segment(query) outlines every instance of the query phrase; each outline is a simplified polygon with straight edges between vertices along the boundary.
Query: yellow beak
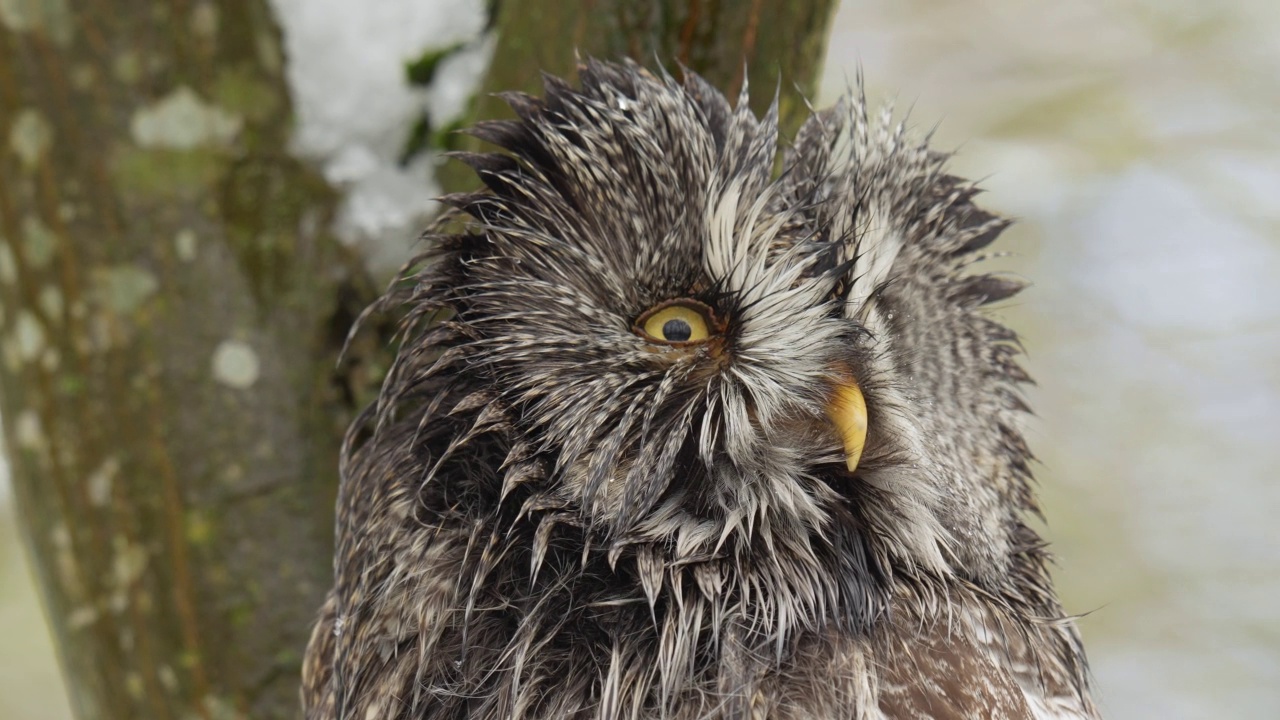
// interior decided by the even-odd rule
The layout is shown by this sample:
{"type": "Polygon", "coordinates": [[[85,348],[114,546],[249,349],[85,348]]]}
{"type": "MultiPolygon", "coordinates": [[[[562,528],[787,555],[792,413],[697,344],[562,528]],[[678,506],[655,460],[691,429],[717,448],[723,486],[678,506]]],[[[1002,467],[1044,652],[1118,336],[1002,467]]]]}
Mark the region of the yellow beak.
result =
{"type": "Polygon", "coordinates": [[[867,414],[865,401],[861,390],[851,378],[836,386],[827,406],[827,413],[839,436],[843,442],[848,470],[852,473],[857,467],[865,445],[867,430],[867,414]]]}

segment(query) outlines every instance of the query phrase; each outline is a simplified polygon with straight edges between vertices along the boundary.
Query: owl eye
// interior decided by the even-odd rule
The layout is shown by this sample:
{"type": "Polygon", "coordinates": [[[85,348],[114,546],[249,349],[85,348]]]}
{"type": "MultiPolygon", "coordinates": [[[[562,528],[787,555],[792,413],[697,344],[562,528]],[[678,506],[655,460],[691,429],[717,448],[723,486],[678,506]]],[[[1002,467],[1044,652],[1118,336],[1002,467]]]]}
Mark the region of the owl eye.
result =
{"type": "Polygon", "coordinates": [[[709,307],[699,302],[687,298],[663,303],[642,314],[636,321],[633,330],[644,339],[657,343],[679,345],[703,342],[711,336],[711,329],[715,326],[714,315],[709,307]]]}

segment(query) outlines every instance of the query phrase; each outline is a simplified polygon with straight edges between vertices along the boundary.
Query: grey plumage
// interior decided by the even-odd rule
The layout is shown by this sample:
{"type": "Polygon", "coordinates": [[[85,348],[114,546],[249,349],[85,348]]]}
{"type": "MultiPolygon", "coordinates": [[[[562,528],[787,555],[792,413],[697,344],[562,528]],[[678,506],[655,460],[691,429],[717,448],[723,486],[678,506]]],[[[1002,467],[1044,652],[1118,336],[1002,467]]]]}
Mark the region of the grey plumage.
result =
{"type": "Polygon", "coordinates": [[[1016,336],[980,309],[1019,290],[1018,283],[968,269],[1008,222],[973,206],[974,187],[944,172],[945,159],[852,96],[807,120],[775,179],[776,112],[756,119],[742,94],[735,107],[691,72],[682,83],[627,64],[586,63],[578,89],[548,77],[545,99],[509,95],[518,120],[482,123],[473,132],[507,152],[464,156],[488,188],[446,200],[470,221],[461,233],[430,235],[430,246],[376,309],[404,312],[399,351],[379,400],[352,428],[344,451],[335,585],[308,649],[302,694],[308,718],[1094,718],[1081,643],[1051,589],[1043,543],[1023,517],[1037,511],[1029,484],[1031,456],[1017,427],[1024,412],[1016,336]],[[647,310],[681,297],[711,310],[712,338],[686,345],[655,343],[633,327],[647,310]],[[865,397],[868,431],[861,461],[852,473],[825,410],[835,386],[852,379],[865,397]]]}

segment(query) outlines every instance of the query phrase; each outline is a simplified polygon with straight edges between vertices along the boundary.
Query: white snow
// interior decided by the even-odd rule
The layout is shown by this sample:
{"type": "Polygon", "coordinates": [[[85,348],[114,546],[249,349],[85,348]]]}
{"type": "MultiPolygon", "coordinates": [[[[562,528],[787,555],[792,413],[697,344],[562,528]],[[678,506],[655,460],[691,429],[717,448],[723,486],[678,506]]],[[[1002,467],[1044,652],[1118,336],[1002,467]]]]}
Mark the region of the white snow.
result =
{"type": "Polygon", "coordinates": [[[373,272],[384,274],[406,258],[440,191],[434,179],[432,153],[425,153],[404,169],[397,162],[412,125],[425,107],[437,128],[459,117],[479,82],[491,56],[492,43],[480,38],[486,18],[483,0],[365,0],[359,4],[338,0],[271,0],[283,30],[288,78],[298,124],[292,147],[299,155],[319,162],[328,180],[345,191],[336,229],[343,240],[360,246],[373,272]],[[448,47],[465,42],[468,47],[440,62],[431,88],[414,88],[407,83],[405,66],[428,50],[448,47]]]}

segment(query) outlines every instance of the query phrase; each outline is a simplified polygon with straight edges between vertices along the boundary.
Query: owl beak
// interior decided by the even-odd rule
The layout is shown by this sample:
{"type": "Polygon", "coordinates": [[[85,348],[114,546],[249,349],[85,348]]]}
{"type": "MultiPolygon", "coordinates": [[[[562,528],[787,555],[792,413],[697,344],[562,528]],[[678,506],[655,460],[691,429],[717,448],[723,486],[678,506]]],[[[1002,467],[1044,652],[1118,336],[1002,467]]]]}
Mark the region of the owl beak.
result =
{"type": "Polygon", "coordinates": [[[852,473],[857,467],[864,448],[867,431],[867,414],[865,401],[862,393],[856,382],[851,379],[846,379],[836,386],[827,406],[827,414],[843,442],[848,470],[852,473]]]}

